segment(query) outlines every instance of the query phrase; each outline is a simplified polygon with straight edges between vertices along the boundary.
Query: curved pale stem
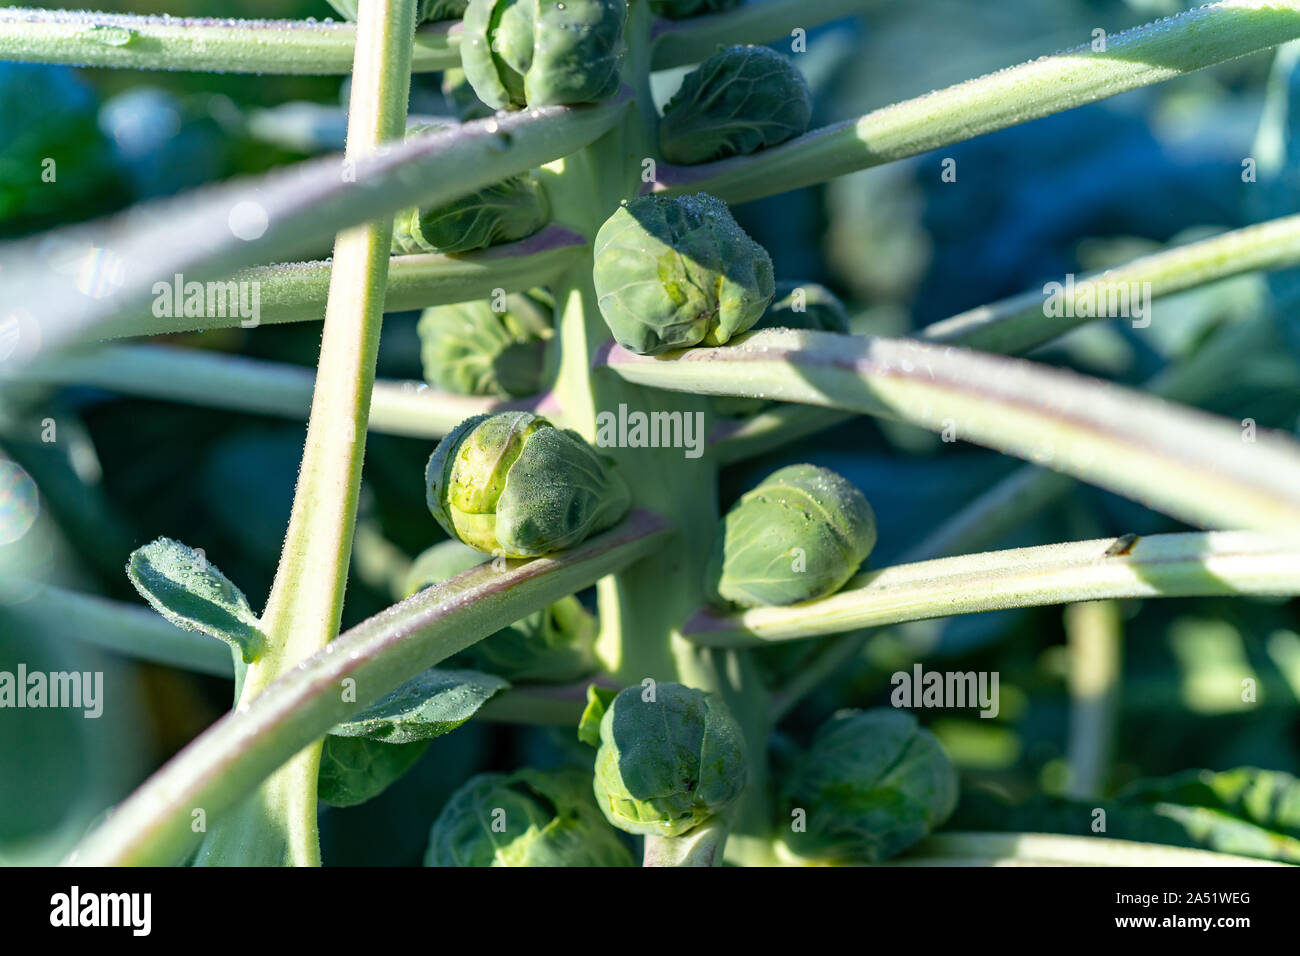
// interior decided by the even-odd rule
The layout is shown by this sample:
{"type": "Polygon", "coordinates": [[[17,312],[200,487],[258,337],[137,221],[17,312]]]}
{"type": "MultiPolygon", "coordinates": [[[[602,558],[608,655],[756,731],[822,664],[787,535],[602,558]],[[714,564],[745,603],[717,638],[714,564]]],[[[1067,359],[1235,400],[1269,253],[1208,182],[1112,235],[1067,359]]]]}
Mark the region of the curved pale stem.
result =
{"type": "Polygon", "coordinates": [[[1106,304],[1124,294],[1131,301],[1150,305],[1151,301],[1252,271],[1284,269],[1300,265],[1300,215],[1292,215],[1256,224],[1145,256],[1111,269],[1056,283],[1058,288],[1033,290],[953,316],[919,330],[915,335],[923,340],[955,344],[990,352],[1013,354],[1028,351],[1086,323],[1115,316],[1106,304]],[[1049,295],[1060,296],[1060,310],[1046,308],[1049,295]],[[1063,294],[1068,280],[1070,295],[1063,294]]]}
{"type": "Polygon", "coordinates": [[[783,145],[749,156],[689,167],[659,166],[657,188],[674,193],[707,192],[734,203],[784,192],[866,168],[912,156],[1149,85],[1155,84],[1300,37],[1300,0],[1227,0],[1107,37],[1104,51],[1087,44],[880,109],[855,120],[819,129],[783,145]]]}
{"type": "MultiPolygon", "coordinates": [[[[129,395],[179,402],[198,406],[305,420],[312,403],[315,369],[199,349],[157,345],[117,345],[100,348],[85,354],[67,352],[18,372],[13,380],[53,384],[90,386],[129,395]]],[[[415,381],[375,381],[365,428],[373,432],[424,438],[442,437],[465,418],[497,409],[535,406],[539,400],[511,402],[442,392],[415,381]]]]}
{"type": "Polygon", "coordinates": [[[540,108],[491,118],[413,137],[363,156],[321,158],[278,169],[260,178],[221,184],[141,206],[109,219],[43,234],[0,249],[0,299],[18,335],[7,364],[13,368],[71,342],[97,340],[101,330],[150,312],[161,288],[170,288],[179,274],[186,283],[226,279],[241,268],[318,253],[321,236],[418,204],[440,204],[578,149],[608,129],[623,114],[625,98],[593,106],[540,108]]]}
{"type": "MultiPolygon", "coordinates": [[[[1112,289],[1138,290],[1148,308],[1157,300],[1252,271],[1288,268],[1300,264],[1300,216],[1285,216],[1143,257],[1105,271],[1080,278],[1074,286],[1073,304],[1079,306],[1091,294],[1093,302],[1105,302],[1112,289]]],[[[1006,354],[1028,351],[1084,324],[1109,317],[1095,308],[1076,307],[1051,317],[1045,309],[1046,291],[1033,290],[953,316],[917,331],[918,338],[1006,354]]],[[[721,421],[709,438],[726,464],[752,457],[833,426],[852,416],[846,412],[806,406],[772,408],[743,421],[721,421]]],[[[1246,356],[1239,347],[1230,354],[1217,347],[1210,368],[1200,356],[1187,365],[1188,373],[1176,373],[1181,385],[1205,384],[1246,356]]],[[[1003,506],[1016,500],[1017,490],[1007,487],[1005,501],[990,501],[989,513],[994,519],[1011,514],[1003,506]]],[[[1159,393],[1182,401],[1194,401],[1176,389],[1159,393]]],[[[1038,481],[1045,496],[1052,474],[1038,481]]],[[[926,552],[916,558],[939,556],[926,552]]]]}
{"type": "Polygon", "coordinates": [[[885,865],[898,866],[1083,866],[1199,867],[1246,867],[1283,865],[1274,862],[1202,850],[1093,837],[1069,836],[1053,834],[948,832],[935,835],[920,844],[905,856],[885,865]]]}
{"type": "Polygon", "coordinates": [[[785,607],[766,607],[728,614],[703,609],[682,628],[686,639],[708,647],[740,648],[842,633],[866,627],[995,610],[1126,597],[1164,597],[1206,595],[1300,595],[1300,547],[1247,531],[1155,535],[1142,538],[1103,539],[982,553],[888,567],[856,576],[840,591],[828,598],[785,607]]]}
{"type": "Polygon", "coordinates": [[[1284,436],[1247,433],[1230,421],[1152,398],[1134,390],[1021,360],[915,341],[771,329],[742,337],[738,345],[691,349],[654,358],[635,355],[611,344],[604,361],[612,371],[631,381],[680,391],[768,398],[843,409],[897,419],[1022,458],[1110,490],[1198,526],[1257,529],[1300,540],[1300,444],[1284,436]]]}
{"type": "MultiPolygon", "coordinates": [[[[13,8],[0,10],[0,59],[23,62],[68,64],[78,66],[233,73],[344,75],[352,71],[357,32],[355,24],[286,20],[238,20],[196,17],[169,17],[81,11],[13,8]]],[[[413,71],[441,70],[460,64],[458,22],[423,25],[414,36],[413,71]]]]}
{"type": "MultiPolygon", "coordinates": [[[[356,33],[354,24],[288,20],[238,20],[192,17],[173,17],[23,8],[0,9],[0,59],[99,67],[269,74],[345,74],[351,70],[356,33]]],[[[764,43],[789,35],[793,28],[809,29],[833,18],[859,13],[878,4],[879,0],[756,0],[730,12],[680,21],[659,21],[655,24],[652,68],[662,69],[698,62],[712,53],[718,44],[764,43]]],[[[460,66],[459,46],[461,37],[459,20],[422,25],[415,33],[412,72],[437,71],[460,66]]]]}
{"type": "MultiPolygon", "coordinates": [[[[530,238],[480,251],[453,255],[426,254],[391,256],[383,311],[404,311],[451,303],[487,299],[497,291],[519,292],[550,283],[579,256],[585,243],[581,236],[559,226],[549,226],[530,238]]],[[[236,272],[224,284],[225,299],[212,298],[214,306],[226,301],[242,305],[256,289],[257,314],[251,319],[233,305],[208,310],[206,288],[198,287],[205,304],[202,315],[187,315],[183,306],[188,294],[182,282],[164,282],[150,306],[94,329],[95,337],[100,339],[264,325],[304,321],[320,321],[324,316],[332,262],[324,260],[260,266],[236,272]],[[245,301],[230,297],[231,281],[236,295],[246,288],[245,301]]]]}
{"type": "MultiPolygon", "coordinates": [[[[321,348],[304,451],[284,546],[261,626],[267,643],[240,683],[237,710],[246,709],[273,683],[337,636],[349,567],[392,236],[392,218],[384,218],[337,235],[321,348]]],[[[321,742],[316,738],[262,782],[236,813],[218,821],[201,846],[196,862],[206,865],[320,865],[316,818],[317,786],[321,742]]],[[[385,0],[360,7],[346,157],[351,162],[376,154],[381,144],[403,136],[410,83],[411,34],[415,23],[415,0],[385,0]]]]}
{"type": "Polygon", "coordinates": [[[643,867],[711,867],[721,865],[729,831],[730,821],[721,817],[714,817],[680,837],[668,837],[649,835],[644,837],[643,867]]]}

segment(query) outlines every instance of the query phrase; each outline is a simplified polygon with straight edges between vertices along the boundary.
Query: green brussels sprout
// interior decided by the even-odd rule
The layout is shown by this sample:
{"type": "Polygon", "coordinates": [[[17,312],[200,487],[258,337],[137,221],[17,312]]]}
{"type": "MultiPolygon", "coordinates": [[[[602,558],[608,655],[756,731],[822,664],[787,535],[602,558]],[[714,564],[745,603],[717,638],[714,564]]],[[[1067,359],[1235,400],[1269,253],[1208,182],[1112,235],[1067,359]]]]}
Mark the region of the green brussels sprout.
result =
{"type": "MultiPolygon", "coordinates": [[[[410,208],[399,213],[394,221],[393,251],[405,254],[466,252],[524,238],[540,230],[549,221],[550,207],[545,192],[530,175],[524,174],[494,184],[432,209],[410,208]]],[[[411,133],[417,133],[429,127],[413,127],[411,133]]]]}
{"type": "Polygon", "coordinates": [[[453,794],[433,824],[425,859],[425,866],[489,867],[634,866],[633,856],[617,832],[600,815],[593,800],[589,774],[581,769],[568,768],[549,771],[526,769],[510,774],[488,773],[475,776],[453,794]]]}
{"type": "Polygon", "coordinates": [[[430,307],[423,312],[417,326],[425,378],[431,385],[457,394],[522,398],[540,391],[545,362],[545,342],[550,336],[549,312],[542,304],[520,293],[504,298],[505,311],[497,312],[488,300],[430,307]]]}
{"type": "Polygon", "coordinates": [[[461,122],[467,122],[488,117],[493,114],[493,110],[481,101],[476,95],[463,70],[459,68],[448,68],[442,74],[441,89],[444,97],[453,109],[461,122]]]}
{"type": "Polygon", "coordinates": [[[549,105],[569,105],[600,102],[613,96],[619,88],[627,0],[471,0],[464,15],[460,50],[463,69],[477,96],[494,109],[516,109],[549,105]]]}
{"type": "Polygon", "coordinates": [[[831,470],[807,464],[797,464],[777,470],[740,498],[723,519],[706,572],[706,588],[712,600],[721,605],[729,603],[747,607],[793,604],[830,595],[841,588],[857,571],[876,543],[876,521],[867,500],[855,486],[831,470]]]}
{"type": "MultiPolygon", "coordinates": [[[[441,663],[440,668],[477,670],[496,675],[515,683],[559,683],[578,679],[597,668],[595,651],[596,621],[577,598],[571,595],[492,634],[441,663]]],[[[436,543],[417,558],[406,575],[404,597],[431,585],[455,576],[486,561],[484,554],[454,539],[436,543]]]]}
{"type": "MultiPolygon", "coordinates": [[[[416,22],[434,21],[459,19],[464,13],[469,0],[421,0],[417,9],[416,22]]],[[[327,0],[330,4],[342,17],[356,22],[359,0],[327,0]]]]}
{"type": "Polygon", "coordinates": [[[842,711],[818,729],[811,746],[782,786],[782,802],[788,822],[796,810],[804,810],[804,827],[784,837],[788,849],[807,859],[838,863],[878,863],[906,850],[945,822],[957,805],[959,778],[938,741],[908,712],[881,707],[872,711],[842,711]]]}
{"type": "Polygon", "coordinates": [[[611,824],[627,832],[668,837],[680,836],[726,809],[742,794],[748,780],[741,729],[720,701],[705,692],[676,683],[658,683],[654,688],[653,699],[645,699],[647,692],[640,686],[627,687],[612,700],[600,721],[600,744],[596,757],[594,789],[598,805],[611,824]]]}
{"type": "Polygon", "coordinates": [[[575,431],[556,428],[546,419],[528,412],[514,411],[468,418],[440,442],[429,462],[427,472],[427,503],[434,517],[449,535],[483,552],[512,558],[531,557],[574,546],[594,533],[610,527],[623,517],[630,504],[629,491],[609,460],[597,454],[575,431]]]}
{"type": "Polygon", "coordinates": [[[660,16],[673,20],[685,19],[697,16],[727,11],[739,7],[744,0],[652,0],[652,9],[660,16]]]}
{"type": "Polygon", "coordinates": [[[811,95],[803,75],[782,54],[763,46],[733,46],[717,52],[685,77],[678,91],[666,104],[658,130],[660,151],[666,161],[682,165],[692,165],[755,152],[787,141],[808,131],[812,113],[811,95]]]}
{"type": "Polygon", "coordinates": [[[619,344],[633,352],[650,355],[701,344],[719,345],[750,328],[762,315],[774,293],[772,264],[767,252],[738,226],[725,203],[711,196],[700,194],[684,197],[643,196],[624,203],[601,227],[595,241],[593,279],[601,312],[619,344]]]}

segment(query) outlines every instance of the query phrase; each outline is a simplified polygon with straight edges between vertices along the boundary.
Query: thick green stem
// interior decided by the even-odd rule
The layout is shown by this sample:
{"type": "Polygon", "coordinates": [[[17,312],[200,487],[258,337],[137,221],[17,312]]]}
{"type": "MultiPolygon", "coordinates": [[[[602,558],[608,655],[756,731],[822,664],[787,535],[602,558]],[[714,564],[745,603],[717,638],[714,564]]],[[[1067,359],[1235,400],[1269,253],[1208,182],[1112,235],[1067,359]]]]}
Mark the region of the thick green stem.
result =
{"type": "Polygon", "coordinates": [[[644,838],[643,867],[713,867],[721,864],[728,837],[729,821],[725,818],[715,817],[696,827],[686,834],[678,837],[668,837],[648,835],[644,838]]]}
{"type": "MultiPolygon", "coordinates": [[[[326,646],[338,633],[349,566],[392,237],[392,219],[384,219],[340,233],[335,246],[321,350],[305,447],[283,552],[261,626],[267,638],[266,652],[249,666],[236,708],[245,708],[274,681],[326,646]]],[[[321,742],[310,743],[264,781],[239,810],[217,824],[199,852],[201,864],[320,864],[316,819],[316,791],[321,742]]],[[[415,0],[385,0],[383,4],[362,5],[351,96],[346,157],[355,161],[376,152],[382,143],[403,136],[410,81],[411,36],[415,22],[415,0]]]]}
{"type": "MultiPolygon", "coordinates": [[[[675,527],[668,546],[598,584],[600,627],[597,649],[608,673],[621,685],[645,680],[676,681],[719,694],[741,724],[750,754],[751,784],[737,811],[728,853],[741,852],[747,841],[766,844],[766,743],[769,731],[765,693],[746,654],[700,650],[681,639],[680,625],[704,597],[704,568],[719,518],[716,495],[718,461],[704,443],[713,424],[711,405],[706,399],[644,387],[592,370],[592,361],[610,333],[600,313],[592,281],[590,254],[561,281],[557,290],[561,360],[553,392],[566,424],[600,446],[615,461],[637,504],[665,515],[675,527]],[[694,448],[631,447],[619,439],[618,423],[623,413],[664,413],[697,440],[694,448]]],[[[642,160],[651,155],[656,118],[648,88],[648,0],[632,0],[627,27],[628,51],[624,77],[636,96],[636,108],[627,111],[623,123],[588,148],[549,167],[547,184],[557,222],[591,237],[620,202],[642,191],[642,160]]]]}

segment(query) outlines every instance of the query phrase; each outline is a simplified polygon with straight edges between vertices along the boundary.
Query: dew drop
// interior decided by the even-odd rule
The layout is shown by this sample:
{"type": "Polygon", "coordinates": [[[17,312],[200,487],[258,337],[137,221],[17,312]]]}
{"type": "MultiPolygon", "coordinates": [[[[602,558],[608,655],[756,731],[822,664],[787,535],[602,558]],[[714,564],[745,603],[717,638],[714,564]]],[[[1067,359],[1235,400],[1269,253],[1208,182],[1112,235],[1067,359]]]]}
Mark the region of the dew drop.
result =
{"type": "Polygon", "coordinates": [[[135,35],[133,31],[121,26],[100,24],[91,26],[84,31],[83,38],[106,46],[119,47],[129,44],[135,35]]]}

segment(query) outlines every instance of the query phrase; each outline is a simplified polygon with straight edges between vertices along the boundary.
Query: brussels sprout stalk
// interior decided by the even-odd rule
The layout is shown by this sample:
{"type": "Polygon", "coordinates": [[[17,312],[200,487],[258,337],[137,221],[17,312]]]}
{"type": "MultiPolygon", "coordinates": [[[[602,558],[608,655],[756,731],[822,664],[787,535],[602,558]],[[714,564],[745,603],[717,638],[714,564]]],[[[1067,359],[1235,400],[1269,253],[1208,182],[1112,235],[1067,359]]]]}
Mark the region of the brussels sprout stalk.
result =
{"type": "Polygon", "coordinates": [[[730,826],[730,820],[723,814],[697,827],[689,833],[678,837],[647,835],[644,840],[643,867],[713,867],[721,864],[730,826]]]}
{"type": "MultiPolygon", "coordinates": [[[[274,681],[320,650],[338,634],[358,499],[370,395],[374,381],[392,228],[391,220],[383,220],[338,234],[320,358],[305,449],[284,548],[269,599],[260,623],[268,645],[237,684],[239,706],[245,708],[274,681]],[[313,587],[294,586],[310,577],[313,587]]],[[[321,864],[316,815],[321,741],[317,739],[264,780],[254,795],[208,832],[197,862],[208,865],[321,864]]],[[[411,36],[414,28],[415,0],[387,0],[367,7],[359,25],[355,71],[366,80],[353,86],[347,156],[358,159],[374,152],[382,142],[401,136],[410,86],[411,36]]]]}
{"type": "MultiPolygon", "coordinates": [[[[703,572],[719,516],[715,495],[718,461],[710,451],[696,459],[644,449],[611,447],[599,450],[612,458],[627,482],[633,501],[670,519],[674,538],[662,549],[597,584],[600,628],[596,649],[605,669],[618,684],[638,683],[646,678],[679,682],[718,693],[740,725],[751,753],[762,753],[769,730],[766,702],[749,655],[698,649],[680,637],[679,627],[704,600],[703,572]]],[[[621,125],[588,148],[550,165],[540,175],[551,199],[553,221],[593,239],[611,209],[641,191],[640,167],[627,158],[653,155],[654,107],[648,84],[650,9],[645,0],[632,0],[625,30],[628,46],[623,73],[636,98],[637,110],[626,114],[621,125]]],[[[554,394],[566,424],[591,442],[596,438],[596,413],[620,405],[686,415],[703,415],[707,433],[714,419],[710,400],[697,396],[645,389],[614,377],[591,373],[591,362],[610,336],[592,287],[593,262],[589,252],[555,286],[560,359],[554,394]]],[[[729,859],[767,860],[770,844],[764,760],[750,761],[750,785],[736,806],[726,850],[729,859]]]]}

